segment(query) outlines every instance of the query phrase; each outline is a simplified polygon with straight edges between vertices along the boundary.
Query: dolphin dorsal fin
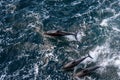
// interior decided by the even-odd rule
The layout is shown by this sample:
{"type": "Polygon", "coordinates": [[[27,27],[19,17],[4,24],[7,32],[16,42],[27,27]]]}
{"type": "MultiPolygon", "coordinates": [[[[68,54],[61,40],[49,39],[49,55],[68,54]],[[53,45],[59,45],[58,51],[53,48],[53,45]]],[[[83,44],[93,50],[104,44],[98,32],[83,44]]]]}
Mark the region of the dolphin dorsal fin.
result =
{"type": "Polygon", "coordinates": [[[73,64],[77,63],[76,62],[75,59],[72,63],[73,64]]]}
{"type": "Polygon", "coordinates": [[[82,71],[85,73],[89,71],[86,69],[82,71]]]}
{"type": "Polygon", "coordinates": [[[55,31],[58,33],[62,31],[60,30],[55,31]]]}

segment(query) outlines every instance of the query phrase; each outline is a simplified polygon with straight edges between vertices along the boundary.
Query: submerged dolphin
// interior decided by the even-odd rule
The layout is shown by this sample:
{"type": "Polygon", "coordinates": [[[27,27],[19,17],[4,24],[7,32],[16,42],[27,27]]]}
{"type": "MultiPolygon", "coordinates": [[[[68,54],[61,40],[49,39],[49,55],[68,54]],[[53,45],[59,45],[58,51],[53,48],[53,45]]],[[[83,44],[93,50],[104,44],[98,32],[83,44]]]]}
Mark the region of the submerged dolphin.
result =
{"type": "Polygon", "coordinates": [[[70,70],[74,68],[76,66],[81,62],[87,58],[88,57],[93,58],[88,54],[88,56],[86,56],[86,57],[75,60],[72,61],[63,66],[62,69],[66,70],[70,70]]]}
{"type": "Polygon", "coordinates": [[[84,69],[81,71],[75,74],[74,77],[80,77],[78,78],[86,76],[95,70],[101,67],[102,66],[93,66],[95,67],[91,67],[84,69]]]}
{"type": "Polygon", "coordinates": [[[46,32],[43,34],[56,37],[60,37],[70,35],[74,35],[77,41],[77,33],[69,32],[58,30],[51,30],[46,32]]]}

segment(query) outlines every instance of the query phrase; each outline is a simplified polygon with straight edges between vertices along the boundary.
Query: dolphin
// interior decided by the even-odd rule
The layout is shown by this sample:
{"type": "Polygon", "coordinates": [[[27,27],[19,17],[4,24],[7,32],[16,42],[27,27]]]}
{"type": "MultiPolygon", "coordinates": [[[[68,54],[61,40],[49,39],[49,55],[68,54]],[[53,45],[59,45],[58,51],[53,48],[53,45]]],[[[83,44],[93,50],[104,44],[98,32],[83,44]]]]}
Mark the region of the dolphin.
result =
{"type": "Polygon", "coordinates": [[[92,67],[86,68],[75,74],[74,73],[74,77],[79,77],[80,78],[86,76],[95,70],[101,67],[102,66],[94,66],[92,67]]]}
{"type": "Polygon", "coordinates": [[[88,56],[86,56],[86,57],[74,60],[66,64],[62,67],[63,70],[67,70],[67,71],[72,69],[76,66],[81,62],[87,58],[88,57],[93,58],[88,54],[88,56]]]}
{"type": "Polygon", "coordinates": [[[58,30],[51,30],[46,32],[43,34],[55,37],[60,37],[70,35],[74,35],[76,40],[77,40],[77,33],[69,32],[58,30]]]}

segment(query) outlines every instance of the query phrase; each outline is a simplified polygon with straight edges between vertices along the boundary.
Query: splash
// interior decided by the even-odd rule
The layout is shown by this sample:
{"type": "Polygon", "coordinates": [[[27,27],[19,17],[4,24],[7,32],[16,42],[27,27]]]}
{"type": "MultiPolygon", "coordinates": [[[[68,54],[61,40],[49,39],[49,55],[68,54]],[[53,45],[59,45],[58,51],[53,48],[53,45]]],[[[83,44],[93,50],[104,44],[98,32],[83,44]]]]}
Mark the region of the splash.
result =
{"type": "Polygon", "coordinates": [[[86,36],[84,32],[83,31],[79,31],[79,33],[78,31],[76,35],[71,35],[65,36],[68,40],[69,41],[78,41],[81,42],[82,38],[82,37],[86,36]],[[76,37],[75,38],[75,36],[76,36],[76,37]],[[76,39],[77,37],[77,40],[76,39]]]}
{"type": "Polygon", "coordinates": [[[120,12],[116,14],[115,14],[112,16],[108,18],[101,20],[103,21],[99,24],[102,26],[109,26],[107,25],[111,23],[108,22],[114,19],[115,19],[120,16],[120,12]]]}
{"type": "Polygon", "coordinates": [[[108,26],[108,20],[110,19],[103,19],[101,23],[99,24],[102,26],[108,26]]]}

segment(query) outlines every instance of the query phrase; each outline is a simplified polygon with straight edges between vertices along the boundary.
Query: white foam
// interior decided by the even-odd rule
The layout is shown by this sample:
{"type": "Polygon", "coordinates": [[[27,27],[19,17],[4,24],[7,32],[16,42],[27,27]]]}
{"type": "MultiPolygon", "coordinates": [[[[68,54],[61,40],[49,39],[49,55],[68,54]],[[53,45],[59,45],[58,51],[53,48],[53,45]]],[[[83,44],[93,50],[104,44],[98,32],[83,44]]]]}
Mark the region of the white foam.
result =
{"type": "Polygon", "coordinates": [[[80,41],[81,41],[83,36],[86,36],[84,32],[83,31],[79,31],[77,34],[77,40],[80,41]]]}
{"type": "Polygon", "coordinates": [[[107,67],[105,66],[109,65],[109,60],[105,59],[101,61],[103,62],[100,63],[100,66],[107,67]]]}
{"type": "Polygon", "coordinates": [[[0,45],[0,53],[4,50],[0,45]]]}
{"type": "Polygon", "coordinates": [[[76,40],[75,35],[69,35],[65,36],[69,41],[81,41],[83,36],[85,36],[85,33],[83,31],[79,31],[76,35],[77,39],[78,40],[76,40]]]}
{"type": "Polygon", "coordinates": [[[108,26],[108,19],[103,19],[101,23],[99,24],[102,26],[108,26]]]}
{"type": "MultiPolygon", "coordinates": [[[[105,19],[104,18],[100,24],[102,26],[108,26],[108,22],[111,20],[115,19],[120,16],[120,12],[116,14],[113,14],[115,15],[105,19]]],[[[113,12],[115,11],[113,10],[112,10],[113,12]]]]}
{"type": "Polygon", "coordinates": [[[96,48],[95,48],[88,53],[92,56],[90,57],[93,57],[93,59],[88,58],[84,61],[85,63],[90,62],[98,62],[98,65],[100,65],[104,67],[108,65],[109,64],[109,60],[110,62],[111,60],[105,56],[108,55],[110,52],[109,44],[109,40],[107,40],[104,44],[100,46],[96,46],[96,48]]]}
{"type": "Polygon", "coordinates": [[[28,26],[32,27],[36,27],[35,24],[31,23],[29,23],[28,26]]]}
{"type": "Polygon", "coordinates": [[[34,80],[37,80],[38,72],[39,72],[39,68],[37,64],[35,64],[34,67],[34,76],[35,74],[34,80]]]}
{"type": "Polygon", "coordinates": [[[117,60],[116,61],[115,59],[114,64],[120,68],[119,66],[120,64],[120,59],[117,60]]]}
{"type": "Polygon", "coordinates": [[[26,17],[33,17],[39,21],[39,19],[42,17],[38,14],[40,13],[36,13],[32,11],[27,12],[30,14],[26,15],[26,17]]]}
{"type": "Polygon", "coordinates": [[[116,56],[112,57],[113,65],[119,68],[120,70],[120,55],[114,55],[116,56]]]}
{"type": "Polygon", "coordinates": [[[112,62],[112,66],[113,65],[118,68],[117,73],[120,78],[120,55],[117,55],[113,57],[109,60],[111,60],[110,63],[112,62]]]}
{"type": "Polygon", "coordinates": [[[120,28],[119,30],[117,27],[112,27],[112,29],[118,32],[120,32],[120,28]]]}
{"type": "Polygon", "coordinates": [[[79,13],[78,13],[76,14],[71,18],[83,16],[79,13]]]}
{"type": "Polygon", "coordinates": [[[6,75],[1,75],[0,78],[0,80],[4,80],[4,79],[6,75]]]}
{"type": "Polygon", "coordinates": [[[112,19],[110,20],[115,19],[120,16],[120,12],[118,13],[113,16],[108,19],[112,19]]]}
{"type": "Polygon", "coordinates": [[[118,76],[120,76],[120,72],[117,72],[118,76]]]}
{"type": "Polygon", "coordinates": [[[115,9],[107,8],[106,7],[106,11],[111,12],[115,14],[116,13],[115,9]]]}
{"type": "Polygon", "coordinates": [[[107,53],[109,53],[109,49],[108,45],[104,44],[106,45],[101,46],[97,46],[93,51],[90,51],[90,55],[95,59],[91,59],[94,61],[98,61],[96,60],[98,59],[100,54],[104,54],[105,55],[107,53]]]}
{"type": "Polygon", "coordinates": [[[18,55],[17,58],[20,59],[24,57],[29,57],[29,55],[27,54],[21,53],[23,54],[18,55]]]}
{"type": "MultiPolygon", "coordinates": [[[[114,52],[114,55],[112,55],[112,57],[105,60],[104,58],[105,62],[103,63],[103,62],[101,62],[103,64],[106,63],[106,65],[113,65],[114,67],[117,67],[119,69],[117,70],[118,72],[117,73],[118,73],[118,75],[120,76],[120,54],[115,54],[115,53],[119,53],[119,50],[117,50],[114,48],[111,50],[111,52],[114,52]]],[[[120,32],[120,29],[118,28],[119,26],[117,23],[113,23],[112,27],[113,31],[115,31],[115,32],[120,32]]],[[[120,12],[118,14],[116,14],[108,19],[110,19],[112,20],[112,19],[115,19],[117,18],[120,17],[120,12]]],[[[119,33],[115,35],[114,36],[117,37],[119,35],[119,33]]],[[[112,39],[110,39],[111,42],[114,42],[114,41],[111,41],[112,39]]],[[[114,33],[110,33],[110,34],[114,34],[114,33]]],[[[113,36],[110,36],[110,37],[113,37],[113,36]]],[[[117,42],[119,44],[119,42],[117,42]]],[[[109,43],[110,44],[110,43],[109,43]]],[[[112,53],[113,54],[113,53],[112,53]]]]}
{"type": "Polygon", "coordinates": [[[81,3],[81,1],[79,0],[77,1],[75,1],[70,4],[73,6],[74,6],[81,3]]]}
{"type": "Polygon", "coordinates": [[[22,75],[23,79],[29,78],[31,76],[29,75],[23,75],[23,77],[22,75]]]}
{"type": "Polygon", "coordinates": [[[45,54],[45,57],[49,57],[52,56],[50,57],[54,56],[52,52],[48,54],[45,54]]]}
{"type": "Polygon", "coordinates": [[[51,16],[48,15],[43,15],[44,19],[47,19],[51,16]]]}
{"type": "Polygon", "coordinates": [[[39,69],[37,64],[34,65],[35,73],[37,76],[38,74],[39,69]]]}
{"type": "Polygon", "coordinates": [[[111,39],[108,39],[105,43],[105,44],[101,46],[97,46],[96,48],[89,52],[89,54],[94,58],[92,59],[88,58],[84,61],[86,64],[87,61],[98,62],[98,66],[99,65],[103,67],[105,68],[101,68],[100,72],[101,70],[101,73],[105,71],[107,67],[107,66],[111,65],[118,68],[117,70],[118,72],[117,73],[120,77],[120,55],[118,54],[111,55],[113,56],[111,58],[110,55],[114,53],[111,52],[114,50],[111,50],[109,40],[111,39]]]}
{"type": "Polygon", "coordinates": [[[76,41],[75,36],[73,35],[69,35],[65,36],[69,41],[76,41]]]}
{"type": "Polygon", "coordinates": [[[51,78],[49,74],[48,77],[44,80],[51,80],[51,78]]]}

